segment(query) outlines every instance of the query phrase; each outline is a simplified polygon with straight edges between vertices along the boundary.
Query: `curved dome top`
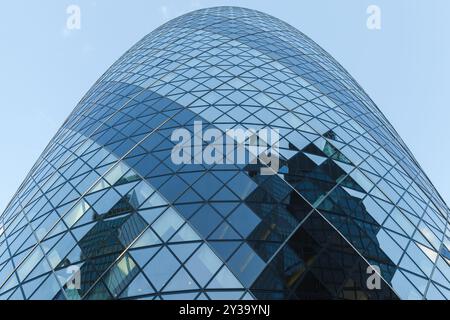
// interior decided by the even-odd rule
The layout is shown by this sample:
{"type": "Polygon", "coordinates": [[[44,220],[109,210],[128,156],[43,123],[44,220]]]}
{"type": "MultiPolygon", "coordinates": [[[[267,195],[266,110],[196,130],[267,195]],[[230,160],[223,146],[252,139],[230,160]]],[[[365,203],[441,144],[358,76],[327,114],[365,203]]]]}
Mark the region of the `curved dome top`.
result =
{"type": "MultiPolygon", "coordinates": [[[[310,86],[320,92],[342,108],[378,142],[389,155],[402,165],[403,169],[416,178],[418,183],[425,193],[432,189],[434,192],[427,194],[436,201],[438,206],[447,207],[406,146],[393,128],[370,98],[345,69],[332,57],[311,39],[290,25],[272,16],[255,10],[240,7],[223,6],[197,10],[184,15],[170,21],[143,38],[112,67],[111,71],[118,67],[122,67],[122,61],[129,59],[132,54],[140,52],[146,54],[146,65],[151,65],[149,59],[158,62],[157,58],[182,55],[184,50],[188,50],[192,48],[188,42],[183,41],[183,37],[197,35],[209,35],[211,40],[217,38],[213,35],[224,37],[217,41],[220,46],[228,44],[233,45],[232,41],[257,51],[267,59],[280,64],[283,72],[296,75],[309,82],[310,86]],[[160,51],[153,56],[147,52],[154,49],[160,51]],[[153,45],[167,43],[158,49],[153,45]],[[175,50],[180,50],[177,54],[170,50],[175,50]]],[[[220,59],[226,64],[226,57],[219,57],[215,59],[220,59]]],[[[213,47],[214,43],[202,45],[213,47]]],[[[243,58],[249,57],[243,53],[243,58]]],[[[222,81],[226,83],[226,78],[222,81]]]]}
{"type": "Polygon", "coordinates": [[[91,299],[133,298],[292,299],[312,298],[379,299],[450,298],[450,288],[448,208],[393,128],[357,83],[331,56],[305,35],[282,21],[254,10],[231,7],[218,7],[195,11],[172,20],[147,35],[122,56],[92,87],[53,138],[0,219],[0,298],[91,299]],[[280,168],[276,175],[266,177],[259,174],[252,165],[222,164],[174,164],[170,157],[175,144],[170,137],[175,129],[184,128],[193,133],[195,121],[202,121],[205,127],[225,130],[233,128],[276,129],[280,132],[280,168]],[[381,289],[369,290],[365,276],[370,265],[376,266],[382,281],[381,289]],[[77,288],[70,285],[64,274],[79,267],[82,280],[77,288]]]}

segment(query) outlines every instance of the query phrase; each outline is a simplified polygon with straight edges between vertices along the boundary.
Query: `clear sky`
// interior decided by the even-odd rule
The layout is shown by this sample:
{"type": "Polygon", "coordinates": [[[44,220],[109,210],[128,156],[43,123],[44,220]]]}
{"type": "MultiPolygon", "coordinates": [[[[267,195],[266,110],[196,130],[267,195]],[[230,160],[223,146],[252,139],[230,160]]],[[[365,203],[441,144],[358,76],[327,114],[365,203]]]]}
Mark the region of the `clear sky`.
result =
{"type": "Polygon", "coordinates": [[[164,22],[181,14],[204,7],[223,5],[234,5],[256,9],[278,17],[294,26],[309,36],[339,61],[357,80],[396,128],[446,202],[450,204],[450,167],[447,162],[450,155],[450,109],[448,96],[450,92],[450,25],[448,21],[450,0],[250,0],[95,0],[48,0],[44,1],[11,0],[0,3],[0,141],[2,177],[0,187],[0,212],[5,207],[42,151],[80,99],[108,67],[136,42],[164,22]],[[66,30],[67,7],[73,4],[81,8],[81,30],[66,30]],[[368,15],[366,11],[369,5],[377,5],[381,10],[381,30],[369,30],[366,25],[368,15]]]}

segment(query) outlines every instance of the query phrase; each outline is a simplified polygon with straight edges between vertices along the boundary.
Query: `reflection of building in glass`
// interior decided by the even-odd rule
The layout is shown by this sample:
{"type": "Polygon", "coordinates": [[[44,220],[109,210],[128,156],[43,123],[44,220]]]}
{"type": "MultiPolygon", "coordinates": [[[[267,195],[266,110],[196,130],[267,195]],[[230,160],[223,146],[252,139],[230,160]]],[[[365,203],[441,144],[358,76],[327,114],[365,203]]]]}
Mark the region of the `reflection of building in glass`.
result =
{"type": "Polygon", "coordinates": [[[365,93],[338,63],[311,40],[290,26],[270,16],[247,9],[223,7],[196,11],[173,20],[146,36],[109,69],[86,95],[46,149],[0,219],[0,299],[394,299],[445,299],[450,297],[450,286],[448,208],[392,127],[365,93]],[[276,175],[260,175],[261,164],[237,165],[176,165],[171,162],[172,132],[179,127],[193,131],[194,121],[202,121],[206,128],[272,128],[280,131],[280,168],[276,175]],[[368,268],[372,264],[381,270],[381,289],[367,289],[368,268]],[[73,268],[79,268],[80,287],[70,286],[73,268]]]}

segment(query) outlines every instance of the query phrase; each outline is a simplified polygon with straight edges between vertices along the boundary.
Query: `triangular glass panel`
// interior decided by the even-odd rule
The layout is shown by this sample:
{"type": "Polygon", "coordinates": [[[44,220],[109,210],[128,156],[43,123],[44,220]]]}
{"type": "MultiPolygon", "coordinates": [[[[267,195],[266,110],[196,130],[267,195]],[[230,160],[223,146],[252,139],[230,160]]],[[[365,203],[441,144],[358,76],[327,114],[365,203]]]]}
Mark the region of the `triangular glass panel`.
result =
{"type": "Polygon", "coordinates": [[[143,218],[145,219],[148,224],[152,224],[163,212],[167,210],[168,207],[164,206],[164,207],[155,208],[151,209],[141,210],[139,211],[139,215],[143,218]]]}
{"type": "Polygon", "coordinates": [[[170,243],[179,242],[197,241],[201,240],[201,239],[195,231],[188,225],[190,224],[186,224],[170,239],[170,243]]]}
{"type": "Polygon", "coordinates": [[[128,286],[125,290],[121,293],[120,298],[127,298],[145,295],[149,294],[153,294],[155,292],[153,288],[142,273],[140,273],[128,286]]]}
{"type": "Polygon", "coordinates": [[[328,160],[327,158],[311,154],[304,152],[305,155],[310,159],[317,165],[319,166],[323,164],[324,162],[328,160]]]}
{"type": "Polygon", "coordinates": [[[162,292],[183,291],[194,290],[198,289],[198,285],[196,283],[192,278],[186,271],[183,267],[177,273],[164,288],[162,292]]]}
{"type": "Polygon", "coordinates": [[[147,229],[132,246],[132,248],[138,248],[157,245],[162,243],[161,242],[161,241],[157,236],[151,229],[147,229]]]}
{"type": "Polygon", "coordinates": [[[208,239],[211,240],[241,240],[242,238],[227,222],[223,222],[209,237],[208,239]]]}
{"type": "Polygon", "coordinates": [[[200,245],[200,243],[185,243],[181,244],[177,244],[169,245],[169,247],[174,253],[178,258],[180,261],[184,263],[200,245]]]}
{"type": "Polygon", "coordinates": [[[129,250],[129,253],[139,266],[144,267],[146,264],[154,255],[160,248],[161,247],[149,247],[151,248],[129,250]]]}
{"type": "Polygon", "coordinates": [[[226,266],[224,266],[207,286],[208,289],[240,289],[244,287],[242,285],[226,266]]]}

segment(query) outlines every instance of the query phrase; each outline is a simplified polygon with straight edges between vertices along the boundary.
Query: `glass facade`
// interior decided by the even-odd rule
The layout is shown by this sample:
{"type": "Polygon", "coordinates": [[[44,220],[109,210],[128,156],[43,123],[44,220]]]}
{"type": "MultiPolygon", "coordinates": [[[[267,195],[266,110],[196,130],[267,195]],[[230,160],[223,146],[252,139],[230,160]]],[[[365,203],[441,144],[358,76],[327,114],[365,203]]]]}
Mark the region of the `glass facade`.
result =
{"type": "Polygon", "coordinates": [[[256,11],[231,7],[220,7],[196,11],[170,21],[146,36],[121,57],[97,82],[81,101],[49,144],[0,218],[0,299],[398,299],[450,299],[450,249],[449,210],[397,133],[354,79],[327,53],[303,34],[280,20],[256,11]],[[170,160],[174,144],[170,136],[177,127],[192,130],[195,121],[202,121],[207,128],[274,128],[280,131],[280,167],[276,175],[263,176],[258,169],[262,164],[192,164],[176,165],[170,160]],[[375,289],[368,287],[371,267],[376,265],[381,284],[375,289]]]}

